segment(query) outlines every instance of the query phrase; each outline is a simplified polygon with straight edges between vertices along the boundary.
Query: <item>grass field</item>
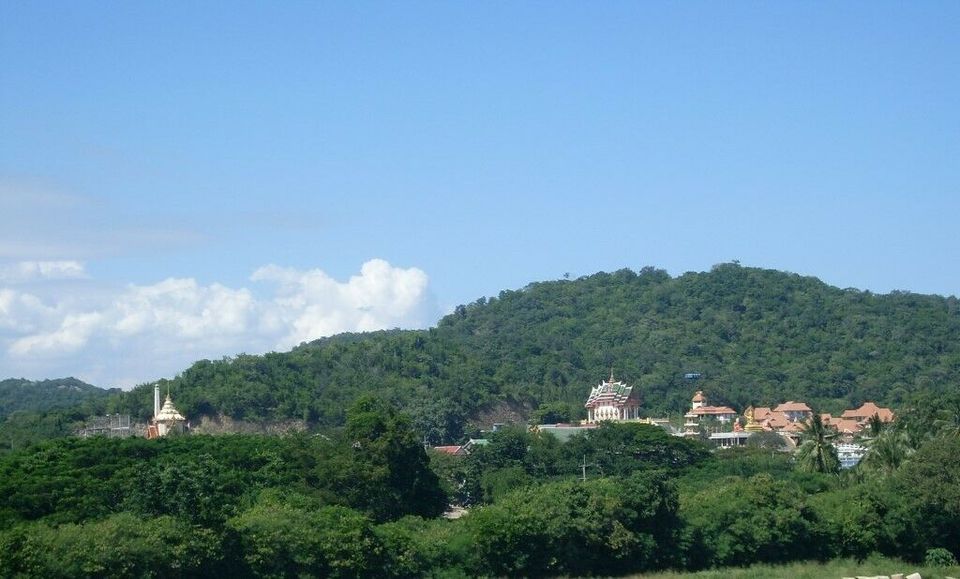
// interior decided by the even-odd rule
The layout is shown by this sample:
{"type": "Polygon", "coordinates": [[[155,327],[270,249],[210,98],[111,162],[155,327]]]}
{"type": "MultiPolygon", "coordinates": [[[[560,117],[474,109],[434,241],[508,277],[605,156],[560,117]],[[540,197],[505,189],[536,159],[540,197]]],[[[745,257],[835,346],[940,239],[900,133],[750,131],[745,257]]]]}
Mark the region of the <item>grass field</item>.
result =
{"type": "Polygon", "coordinates": [[[917,572],[925,579],[943,579],[949,577],[960,579],[960,567],[927,567],[882,557],[872,557],[861,562],[850,559],[825,562],[805,562],[782,565],[756,565],[746,568],[728,568],[703,571],[694,573],[684,572],[668,572],[631,576],[638,579],[823,579],[864,576],[888,576],[898,573],[906,575],[917,572]]]}

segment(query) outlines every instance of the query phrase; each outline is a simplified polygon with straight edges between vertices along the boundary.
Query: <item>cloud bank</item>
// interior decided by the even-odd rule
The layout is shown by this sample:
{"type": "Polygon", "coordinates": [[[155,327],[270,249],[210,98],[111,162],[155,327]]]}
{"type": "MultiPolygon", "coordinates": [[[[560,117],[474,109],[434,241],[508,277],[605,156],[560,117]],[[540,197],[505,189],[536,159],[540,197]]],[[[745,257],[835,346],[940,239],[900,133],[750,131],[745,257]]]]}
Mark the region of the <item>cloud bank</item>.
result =
{"type": "Polygon", "coordinates": [[[18,283],[45,280],[76,279],[83,279],[87,277],[83,263],[72,260],[61,260],[57,261],[23,261],[12,264],[0,265],[0,283],[18,283]]]}
{"type": "Polygon", "coordinates": [[[131,285],[100,296],[100,304],[94,307],[65,299],[50,301],[11,286],[20,281],[85,278],[83,265],[76,262],[24,262],[0,268],[0,361],[5,368],[1,377],[22,375],[35,378],[74,375],[102,386],[126,386],[175,374],[197,359],[286,349],[306,341],[343,332],[424,327],[434,321],[439,313],[428,289],[428,277],[421,269],[396,267],[379,258],[363,263],[359,273],[341,282],[319,269],[301,270],[270,265],[259,268],[251,276],[253,287],[230,288],[220,284],[201,285],[193,278],[170,278],[151,285],[131,285]]]}

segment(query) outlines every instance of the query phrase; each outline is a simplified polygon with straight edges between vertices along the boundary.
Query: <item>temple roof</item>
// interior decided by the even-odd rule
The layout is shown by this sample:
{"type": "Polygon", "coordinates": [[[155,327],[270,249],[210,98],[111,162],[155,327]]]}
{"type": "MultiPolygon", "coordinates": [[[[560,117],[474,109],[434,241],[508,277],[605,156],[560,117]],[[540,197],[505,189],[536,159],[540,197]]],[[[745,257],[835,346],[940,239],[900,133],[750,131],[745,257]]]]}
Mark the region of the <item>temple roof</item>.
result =
{"type": "Polygon", "coordinates": [[[846,418],[840,418],[842,419],[831,420],[830,426],[834,428],[840,433],[855,434],[859,432],[862,428],[860,424],[857,420],[846,418]]]}
{"type": "Polygon", "coordinates": [[[176,409],[169,394],[168,393],[162,408],[155,418],[156,422],[169,421],[185,421],[186,419],[176,409]]]}
{"type": "Polygon", "coordinates": [[[729,407],[723,406],[701,406],[690,411],[690,414],[697,415],[719,415],[736,414],[735,410],[729,407]]]}
{"type": "Polygon", "coordinates": [[[754,408],[754,417],[758,422],[764,420],[770,416],[773,412],[770,407],[761,407],[759,406],[754,408]]]}
{"type": "Polygon", "coordinates": [[[842,413],[842,418],[847,418],[861,420],[866,420],[877,414],[883,422],[891,422],[894,418],[893,412],[888,408],[880,407],[872,402],[865,402],[860,408],[856,409],[847,410],[842,413]]]}
{"type": "Polygon", "coordinates": [[[603,381],[600,385],[593,387],[584,407],[591,408],[602,406],[612,406],[639,405],[638,396],[633,394],[633,388],[620,381],[603,381]]]}
{"type": "Polygon", "coordinates": [[[812,412],[809,406],[802,402],[788,401],[777,406],[773,411],[776,412],[812,412]]]}
{"type": "Polygon", "coordinates": [[[692,400],[694,402],[706,402],[706,399],[702,391],[697,391],[693,397],[692,400]]]}

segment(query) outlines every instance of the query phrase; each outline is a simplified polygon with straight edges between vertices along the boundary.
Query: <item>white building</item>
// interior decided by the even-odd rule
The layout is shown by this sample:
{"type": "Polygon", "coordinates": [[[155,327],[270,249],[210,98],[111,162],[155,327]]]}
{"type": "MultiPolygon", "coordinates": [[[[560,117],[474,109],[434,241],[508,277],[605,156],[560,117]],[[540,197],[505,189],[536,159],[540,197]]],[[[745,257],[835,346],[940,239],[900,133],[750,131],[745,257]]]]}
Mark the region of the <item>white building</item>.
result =
{"type": "Polygon", "coordinates": [[[609,381],[602,381],[600,385],[593,387],[585,404],[588,413],[587,424],[593,424],[603,421],[623,421],[639,419],[639,409],[640,405],[639,396],[631,387],[620,381],[615,381],[612,372],[609,381]]]}
{"type": "Polygon", "coordinates": [[[186,420],[184,416],[180,414],[174,405],[169,391],[162,406],[160,404],[160,397],[159,386],[157,385],[154,392],[154,415],[150,425],[148,425],[147,432],[147,438],[154,438],[166,436],[171,433],[181,433],[185,430],[186,424],[186,420]]]}

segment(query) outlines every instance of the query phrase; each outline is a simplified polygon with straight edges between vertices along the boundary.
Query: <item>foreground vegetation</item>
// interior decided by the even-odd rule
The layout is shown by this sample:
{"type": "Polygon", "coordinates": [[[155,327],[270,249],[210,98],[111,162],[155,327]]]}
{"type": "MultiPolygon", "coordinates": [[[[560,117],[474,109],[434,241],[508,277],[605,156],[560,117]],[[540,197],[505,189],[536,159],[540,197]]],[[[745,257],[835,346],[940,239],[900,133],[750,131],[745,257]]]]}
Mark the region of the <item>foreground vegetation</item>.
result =
{"type": "Polygon", "coordinates": [[[960,438],[948,423],[912,420],[931,411],[922,407],[905,414],[903,424],[928,424],[925,432],[914,431],[915,446],[895,470],[865,467],[844,475],[810,472],[786,454],[761,447],[711,453],[695,441],[676,438],[653,426],[610,424],[561,444],[550,435],[506,428],[466,457],[427,456],[409,420],[388,404],[366,397],[353,406],[344,429],[323,434],[286,436],[185,436],[158,440],[66,439],[51,441],[0,457],[0,576],[60,577],[233,575],[240,577],[316,576],[356,577],[620,575],[678,569],[689,571],[845,558],[868,562],[877,553],[914,563],[951,563],[960,544],[960,438]],[[469,507],[469,514],[454,521],[438,517],[449,500],[469,507]]]}
{"type": "Polygon", "coordinates": [[[634,575],[635,579],[815,579],[867,576],[889,576],[899,572],[905,575],[917,572],[925,579],[941,579],[960,576],[960,566],[926,566],[887,557],[872,556],[865,560],[843,559],[826,562],[802,562],[779,565],[758,564],[745,568],[727,568],[694,572],[669,572],[634,575]]]}

